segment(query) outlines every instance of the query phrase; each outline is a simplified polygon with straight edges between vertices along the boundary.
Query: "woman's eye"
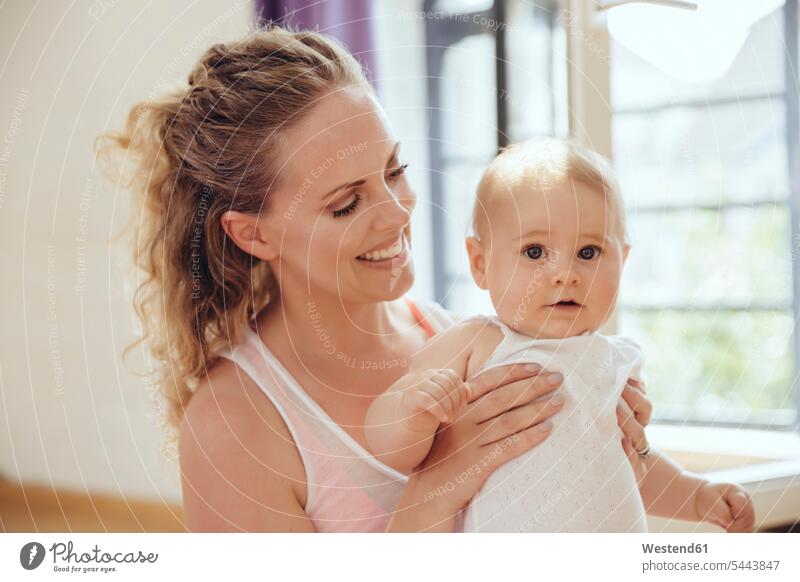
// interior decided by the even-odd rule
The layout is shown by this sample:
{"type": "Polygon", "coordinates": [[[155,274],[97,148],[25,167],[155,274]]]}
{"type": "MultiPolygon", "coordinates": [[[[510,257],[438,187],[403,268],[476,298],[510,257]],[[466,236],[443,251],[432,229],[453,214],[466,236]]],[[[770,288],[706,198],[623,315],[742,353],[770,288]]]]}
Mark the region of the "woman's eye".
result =
{"type": "Polygon", "coordinates": [[[334,218],[338,218],[342,216],[346,216],[353,212],[357,207],[362,197],[356,192],[352,201],[346,206],[342,208],[333,211],[332,213],[334,218]]]}
{"type": "Polygon", "coordinates": [[[590,260],[600,255],[601,251],[599,247],[591,245],[593,246],[587,246],[581,249],[578,254],[579,258],[586,260],[590,260]]]}
{"type": "Polygon", "coordinates": [[[543,256],[543,248],[539,245],[533,245],[525,249],[525,255],[529,258],[534,260],[539,259],[543,256]]]}
{"type": "Polygon", "coordinates": [[[389,173],[389,179],[391,180],[395,180],[397,179],[404,173],[408,166],[408,164],[406,163],[389,173]]]}

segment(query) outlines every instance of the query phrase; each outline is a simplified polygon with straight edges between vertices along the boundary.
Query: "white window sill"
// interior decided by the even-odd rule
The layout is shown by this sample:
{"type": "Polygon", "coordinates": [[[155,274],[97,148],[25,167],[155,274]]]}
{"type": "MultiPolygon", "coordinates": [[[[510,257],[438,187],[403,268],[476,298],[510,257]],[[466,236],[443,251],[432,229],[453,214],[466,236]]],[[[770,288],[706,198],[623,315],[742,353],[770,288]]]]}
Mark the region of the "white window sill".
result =
{"type": "MultiPolygon", "coordinates": [[[[745,487],[752,496],[756,511],[757,529],[764,529],[800,521],[800,437],[798,433],[727,428],[663,425],[654,424],[648,427],[648,436],[653,446],[664,452],[688,470],[698,473],[711,480],[735,482],[745,487]]],[[[722,531],[715,526],[657,518],[648,518],[651,532],[705,532],[722,531]]]]}

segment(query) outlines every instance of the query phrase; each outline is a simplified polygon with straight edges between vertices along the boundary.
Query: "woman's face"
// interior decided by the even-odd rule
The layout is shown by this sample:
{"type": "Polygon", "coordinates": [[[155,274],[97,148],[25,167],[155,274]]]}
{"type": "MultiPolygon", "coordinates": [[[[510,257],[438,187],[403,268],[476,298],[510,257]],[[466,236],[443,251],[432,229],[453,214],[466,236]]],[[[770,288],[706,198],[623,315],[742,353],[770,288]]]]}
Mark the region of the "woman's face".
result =
{"type": "Polygon", "coordinates": [[[394,299],[403,295],[413,283],[413,267],[410,257],[410,216],[415,204],[415,196],[406,179],[397,141],[394,137],[387,117],[371,92],[364,88],[346,88],[332,93],[320,100],[298,125],[283,134],[281,144],[283,163],[279,170],[279,186],[270,194],[272,198],[258,228],[277,255],[268,258],[283,292],[335,292],[343,302],[363,303],[394,299]]]}

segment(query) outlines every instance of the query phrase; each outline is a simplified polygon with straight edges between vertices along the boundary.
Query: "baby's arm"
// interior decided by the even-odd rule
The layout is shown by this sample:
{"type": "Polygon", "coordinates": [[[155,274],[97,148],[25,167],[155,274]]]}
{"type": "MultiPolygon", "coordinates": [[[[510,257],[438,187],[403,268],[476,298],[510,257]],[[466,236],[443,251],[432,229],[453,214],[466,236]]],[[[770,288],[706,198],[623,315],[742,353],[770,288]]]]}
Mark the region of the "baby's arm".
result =
{"type": "Polygon", "coordinates": [[[464,384],[467,372],[469,359],[480,328],[473,323],[454,326],[432,338],[414,357],[407,373],[375,400],[368,410],[365,421],[365,436],[371,453],[384,463],[402,472],[409,473],[427,456],[440,422],[449,421],[467,404],[469,397],[468,389],[464,384]]]}
{"type": "MultiPolygon", "coordinates": [[[[709,521],[729,531],[751,531],[756,520],[751,500],[743,488],[735,484],[710,482],[686,471],[662,453],[653,450],[646,460],[640,461],[629,440],[623,440],[623,446],[636,467],[638,463],[644,463],[644,474],[639,480],[640,493],[647,513],[656,516],[688,521],[709,521]]],[[[635,364],[630,374],[631,378],[642,383],[643,354],[641,348],[634,340],[621,336],[616,336],[621,347],[630,351],[635,364]]]]}
{"type": "MultiPolygon", "coordinates": [[[[652,451],[650,457],[645,460],[646,472],[640,481],[640,491],[646,511],[651,515],[687,521],[709,521],[730,532],[752,531],[755,520],[755,516],[752,503],[744,489],[737,485],[728,483],[713,483],[684,470],[663,453],[652,451]]],[[[628,454],[637,454],[627,447],[628,454]]]]}

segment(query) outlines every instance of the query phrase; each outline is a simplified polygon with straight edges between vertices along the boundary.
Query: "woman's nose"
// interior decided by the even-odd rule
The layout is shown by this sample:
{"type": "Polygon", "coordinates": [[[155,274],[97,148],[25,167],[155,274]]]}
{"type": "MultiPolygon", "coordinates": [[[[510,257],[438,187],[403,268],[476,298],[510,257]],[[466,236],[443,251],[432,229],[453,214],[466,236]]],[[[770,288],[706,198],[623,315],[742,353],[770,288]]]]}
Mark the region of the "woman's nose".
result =
{"type": "Polygon", "coordinates": [[[403,228],[409,223],[411,212],[414,206],[414,201],[410,198],[401,198],[389,191],[385,197],[375,204],[373,226],[378,230],[398,230],[403,228]]]}

